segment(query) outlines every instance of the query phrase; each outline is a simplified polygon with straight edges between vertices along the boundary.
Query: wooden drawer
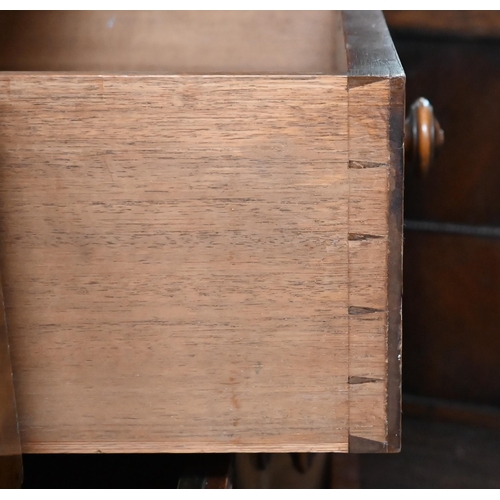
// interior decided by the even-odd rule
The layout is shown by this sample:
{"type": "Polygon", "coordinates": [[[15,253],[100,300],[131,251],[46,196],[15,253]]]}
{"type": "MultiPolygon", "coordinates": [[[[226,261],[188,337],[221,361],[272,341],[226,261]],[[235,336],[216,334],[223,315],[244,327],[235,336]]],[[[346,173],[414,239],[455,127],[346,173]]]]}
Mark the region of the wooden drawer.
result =
{"type": "Polygon", "coordinates": [[[2,13],[0,47],[0,260],[23,451],[28,453],[294,451],[365,452],[398,451],[400,444],[400,397],[402,166],[405,77],[380,12],[66,12],[10,13],[2,13]]]}

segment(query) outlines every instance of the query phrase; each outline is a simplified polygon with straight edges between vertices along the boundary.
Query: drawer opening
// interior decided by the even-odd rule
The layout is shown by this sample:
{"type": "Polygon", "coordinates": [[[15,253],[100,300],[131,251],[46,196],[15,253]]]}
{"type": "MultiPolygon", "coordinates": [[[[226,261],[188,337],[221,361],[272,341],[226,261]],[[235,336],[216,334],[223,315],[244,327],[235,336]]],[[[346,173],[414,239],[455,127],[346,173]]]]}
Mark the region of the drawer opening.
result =
{"type": "Polygon", "coordinates": [[[0,71],[17,71],[179,74],[278,74],[346,74],[345,49],[340,11],[291,12],[281,11],[149,11],[141,12],[119,11],[53,11],[49,12],[4,12],[0,14],[0,71]]]}

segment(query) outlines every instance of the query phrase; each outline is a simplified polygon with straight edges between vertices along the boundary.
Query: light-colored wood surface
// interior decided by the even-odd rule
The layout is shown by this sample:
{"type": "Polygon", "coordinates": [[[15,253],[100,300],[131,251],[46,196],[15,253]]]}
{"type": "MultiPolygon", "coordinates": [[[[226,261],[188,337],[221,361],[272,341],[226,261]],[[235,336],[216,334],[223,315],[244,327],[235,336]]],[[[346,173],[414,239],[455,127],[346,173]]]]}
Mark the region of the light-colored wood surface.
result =
{"type": "Polygon", "coordinates": [[[352,437],[367,439],[381,443],[386,442],[387,424],[385,400],[387,383],[386,357],[387,353],[387,296],[388,220],[389,126],[389,79],[349,87],[349,239],[348,244],[349,308],[349,432],[352,437]]]}
{"type": "Polygon", "coordinates": [[[347,377],[348,347],[347,213],[348,207],[347,96],[344,77],[118,77],[27,75],[2,76],[1,251],[24,452],[77,451],[194,451],[316,449],[346,451],[348,407],[347,377]]]}
{"type": "Polygon", "coordinates": [[[74,71],[179,73],[200,74],[208,73],[237,74],[331,74],[346,73],[345,62],[340,57],[344,52],[339,11],[117,11],[60,11],[30,12],[0,12],[0,69],[22,71],[74,71]]]}
{"type": "MultiPolygon", "coordinates": [[[[390,128],[391,74],[376,56],[377,75],[356,81],[346,75],[126,75],[0,72],[0,252],[24,452],[279,452],[387,450],[388,426],[388,306],[389,200],[392,192],[390,128]]],[[[347,63],[345,50],[334,56],[339,67],[347,63]]]]}

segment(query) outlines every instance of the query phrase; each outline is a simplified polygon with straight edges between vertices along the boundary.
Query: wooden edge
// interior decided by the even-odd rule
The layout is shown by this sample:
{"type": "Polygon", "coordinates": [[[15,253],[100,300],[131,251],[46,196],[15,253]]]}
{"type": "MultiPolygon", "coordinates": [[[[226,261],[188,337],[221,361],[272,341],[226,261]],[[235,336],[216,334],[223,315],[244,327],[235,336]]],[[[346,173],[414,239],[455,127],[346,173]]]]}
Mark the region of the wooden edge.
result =
{"type": "Polygon", "coordinates": [[[387,436],[385,444],[355,436],[349,436],[349,453],[362,453],[399,452],[401,448],[401,400],[402,382],[401,364],[402,342],[402,266],[403,234],[403,184],[405,91],[406,77],[390,35],[382,11],[343,11],[342,15],[348,68],[348,89],[373,83],[382,79],[390,79],[389,118],[389,177],[388,181],[389,197],[388,224],[388,302],[387,345],[387,407],[387,436]]]}
{"type": "Polygon", "coordinates": [[[79,442],[65,442],[24,442],[22,446],[23,453],[30,454],[48,454],[77,453],[81,454],[118,453],[130,454],[139,453],[174,453],[178,454],[211,453],[217,448],[217,453],[290,453],[299,452],[322,453],[348,453],[347,442],[334,443],[294,444],[250,444],[242,445],[238,443],[222,443],[218,441],[213,441],[200,443],[195,441],[179,443],[156,441],[140,441],[136,442],[126,441],[94,442],[83,441],[79,442]]]}
{"type": "Polygon", "coordinates": [[[12,370],[7,332],[7,328],[2,288],[0,282],[0,396],[0,488],[17,488],[21,486],[22,480],[22,460],[19,428],[14,390],[12,370]]]}
{"type": "Polygon", "coordinates": [[[404,169],[404,146],[405,92],[406,80],[404,76],[399,76],[390,80],[389,128],[390,163],[389,176],[388,247],[388,336],[387,359],[388,368],[387,391],[387,411],[388,427],[387,434],[388,452],[399,452],[401,448],[401,420],[402,366],[401,362],[402,352],[402,309],[403,275],[402,271],[403,259],[403,191],[404,169]]]}
{"type": "Polygon", "coordinates": [[[348,76],[375,77],[386,78],[399,76],[404,77],[404,71],[393,43],[383,15],[381,11],[342,11],[342,21],[346,48],[348,76]]]}

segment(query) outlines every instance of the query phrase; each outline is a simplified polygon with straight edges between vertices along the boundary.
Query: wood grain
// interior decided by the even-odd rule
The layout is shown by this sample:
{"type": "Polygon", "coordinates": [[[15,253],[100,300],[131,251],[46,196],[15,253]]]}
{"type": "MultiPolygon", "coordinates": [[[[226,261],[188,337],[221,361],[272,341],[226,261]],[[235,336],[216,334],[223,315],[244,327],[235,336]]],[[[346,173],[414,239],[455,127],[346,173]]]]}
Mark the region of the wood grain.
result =
{"type": "Polygon", "coordinates": [[[24,452],[98,451],[319,450],[347,451],[347,211],[348,189],[347,146],[347,99],[344,79],[332,77],[277,78],[253,77],[125,77],[10,74],[2,77],[1,136],[2,151],[1,186],[2,259],[24,452]]]}

